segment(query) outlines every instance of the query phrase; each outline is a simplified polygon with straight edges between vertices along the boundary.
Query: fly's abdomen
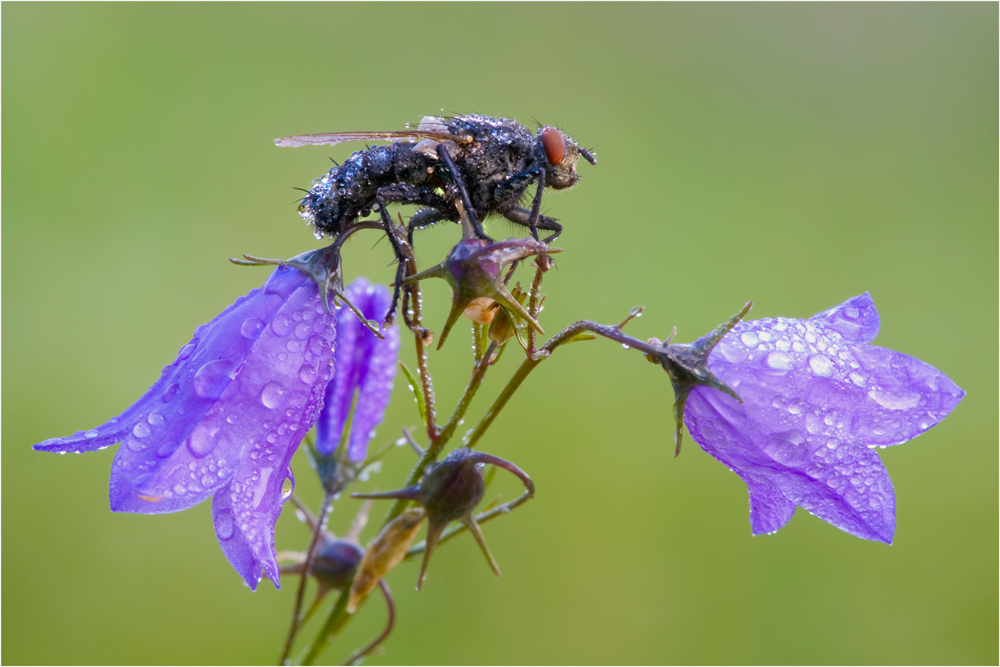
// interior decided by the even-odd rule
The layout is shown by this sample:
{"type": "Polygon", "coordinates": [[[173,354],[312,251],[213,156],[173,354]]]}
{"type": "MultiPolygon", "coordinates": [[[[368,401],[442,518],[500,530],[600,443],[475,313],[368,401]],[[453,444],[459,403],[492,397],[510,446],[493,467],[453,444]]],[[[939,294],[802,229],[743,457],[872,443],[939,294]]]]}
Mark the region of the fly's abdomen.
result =
{"type": "Polygon", "coordinates": [[[328,236],[335,237],[351,224],[370,213],[376,199],[379,188],[396,183],[407,183],[413,185],[422,185],[429,181],[434,163],[425,154],[413,151],[413,143],[396,143],[386,146],[376,146],[364,151],[356,152],[341,165],[333,168],[321,178],[314,181],[308,195],[301,200],[299,208],[300,215],[312,227],[317,238],[328,236]]]}

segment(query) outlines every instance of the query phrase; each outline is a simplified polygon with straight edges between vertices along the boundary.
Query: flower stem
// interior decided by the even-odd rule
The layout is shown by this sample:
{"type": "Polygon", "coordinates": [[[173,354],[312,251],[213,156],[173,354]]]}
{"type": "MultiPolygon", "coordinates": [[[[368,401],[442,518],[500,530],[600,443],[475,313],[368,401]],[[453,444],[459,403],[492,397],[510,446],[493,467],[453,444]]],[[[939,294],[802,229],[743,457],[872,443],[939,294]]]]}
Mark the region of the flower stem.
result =
{"type": "MultiPolygon", "coordinates": [[[[554,336],[524,361],[495,400],[473,431],[466,446],[472,449],[532,370],[558,347],[568,342],[575,336],[586,331],[589,331],[622,343],[632,348],[651,353],[657,350],[654,346],[623,333],[619,327],[604,325],[585,320],[581,320],[568,326],[554,336]]],[[[532,289],[533,296],[537,293],[533,282],[532,289]]]]}
{"type": "MultiPolygon", "coordinates": [[[[545,273],[540,266],[537,266],[534,278],[530,287],[529,298],[528,311],[532,318],[537,322],[539,311],[539,303],[538,298],[542,281],[545,273]]],[[[528,331],[527,335],[528,339],[527,353],[529,358],[533,355],[535,351],[536,333],[532,327],[528,327],[528,331]]]]}
{"type": "MultiPolygon", "coordinates": [[[[410,486],[418,482],[421,478],[428,465],[434,462],[454,433],[459,421],[462,420],[478,389],[481,385],[487,370],[490,366],[489,361],[497,345],[491,342],[482,358],[475,365],[472,377],[448,422],[429,443],[420,460],[413,470],[404,486],[410,486]]],[[[402,512],[410,501],[403,499],[396,502],[387,515],[384,523],[388,523],[402,512]]]]}
{"type": "Polygon", "coordinates": [[[324,497],[317,520],[316,520],[305,563],[299,579],[291,625],[283,649],[278,665],[288,664],[288,659],[296,636],[302,621],[301,611],[303,603],[308,576],[314,560],[316,549],[330,510],[332,509],[333,493],[327,493],[324,497]]]}
{"type": "MultiPolygon", "coordinates": [[[[412,311],[412,318],[416,352],[417,368],[423,394],[426,413],[426,426],[428,437],[431,442],[437,437],[438,429],[436,422],[435,395],[427,363],[427,354],[422,325],[422,295],[418,282],[403,288],[410,290],[412,311]]],[[[407,260],[409,273],[412,275],[416,273],[416,263],[411,254],[407,260]]]]}
{"type": "Polygon", "coordinates": [[[308,652],[302,659],[301,665],[312,665],[316,659],[328,643],[333,640],[346,623],[353,615],[345,613],[350,594],[351,581],[345,584],[332,610],[321,629],[317,634],[308,652]]]}
{"type": "Polygon", "coordinates": [[[384,579],[379,579],[378,584],[386,600],[388,615],[387,625],[381,633],[365,647],[355,652],[351,657],[344,661],[343,665],[352,665],[359,664],[362,659],[376,648],[387,638],[394,628],[395,620],[395,609],[391,593],[387,584],[384,579]]]}

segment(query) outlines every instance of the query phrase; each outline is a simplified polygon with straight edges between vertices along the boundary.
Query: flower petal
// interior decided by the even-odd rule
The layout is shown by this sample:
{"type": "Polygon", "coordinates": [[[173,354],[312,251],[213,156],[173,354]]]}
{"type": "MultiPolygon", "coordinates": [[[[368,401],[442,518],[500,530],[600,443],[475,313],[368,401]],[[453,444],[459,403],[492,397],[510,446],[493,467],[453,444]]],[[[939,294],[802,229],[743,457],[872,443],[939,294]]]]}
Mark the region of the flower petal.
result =
{"type": "Polygon", "coordinates": [[[789,519],[792,512],[777,494],[844,530],[863,538],[891,542],[895,523],[893,486],[878,456],[869,447],[904,443],[942,420],[965,394],[939,370],[905,354],[866,344],[878,331],[878,315],[867,293],[807,320],[778,318],[739,323],[718,345],[709,358],[709,369],[742,396],[744,404],[701,386],[687,400],[686,420],[693,437],[704,449],[739,473],[750,488],[753,532],[773,532],[789,519]]]}
{"type": "MultiPolygon", "coordinates": [[[[357,399],[349,436],[348,455],[352,461],[364,461],[369,441],[374,435],[374,429],[382,420],[391,395],[399,346],[399,336],[397,326],[384,328],[385,340],[379,340],[361,323],[353,312],[342,308],[337,314],[338,338],[335,366],[336,372],[327,389],[324,408],[317,423],[317,449],[321,454],[330,455],[337,449],[357,391],[357,399]]],[[[391,296],[384,286],[373,286],[363,278],[357,278],[345,291],[348,297],[370,320],[379,317],[388,309],[391,296]]]]}
{"type": "Polygon", "coordinates": [[[877,336],[880,325],[879,316],[869,293],[865,293],[852,298],[839,305],[815,315],[812,320],[824,323],[827,328],[838,332],[847,340],[858,342],[870,342],[877,336]]]}
{"type": "Polygon", "coordinates": [[[66,438],[52,439],[34,447],[41,451],[73,452],[92,451],[120,441],[125,442],[114,459],[110,487],[110,500],[113,511],[156,513],[179,511],[199,503],[229,481],[245,445],[246,434],[260,428],[254,419],[251,408],[272,370],[245,364],[268,337],[288,337],[296,326],[286,302],[298,291],[314,292],[306,275],[293,269],[276,269],[263,288],[241,298],[210,322],[198,328],[192,341],[182,348],[173,364],[165,368],[160,380],[120,416],[95,429],[66,438]],[[256,392],[251,402],[246,394],[256,392]]]}
{"type": "Polygon", "coordinates": [[[237,529],[229,489],[227,488],[213,497],[212,510],[214,528],[221,548],[228,561],[254,592],[262,577],[263,563],[256,558],[253,550],[241,531],[237,529]]]}
{"type": "Polygon", "coordinates": [[[724,394],[706,387],[696,387],[688,398],[686,421],[692,436],[704,450],[740,474],[751,493],[751,522],[755,534],[774,532],[790,519],[794,509],[788,504],[798,505],[843,530],[862,538],[891,542],[894,529],[894,497],[891,483],[876,453],[868,448],[801,433],[795,430],[775,431],[766,418],[771,412],[769,404],[759,405],[760,395],[743,392],[744,405],[724,394]]]}

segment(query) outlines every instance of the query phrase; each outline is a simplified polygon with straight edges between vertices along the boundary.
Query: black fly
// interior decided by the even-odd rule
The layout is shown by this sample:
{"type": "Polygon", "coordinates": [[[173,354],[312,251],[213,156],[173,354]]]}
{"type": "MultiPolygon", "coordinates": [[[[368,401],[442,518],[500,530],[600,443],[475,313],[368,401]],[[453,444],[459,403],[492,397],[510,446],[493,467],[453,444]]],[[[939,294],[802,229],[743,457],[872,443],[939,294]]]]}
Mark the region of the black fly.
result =
{"type": "Polygon", "coordinates": [[[360,218],[376,210],[399,262],[394,299],[388,318],[395,312],[406,259],[386,206],[391,203],[419,205],[407,228],[407,238],[412,246],[413,230],[444,220],[459,222],[464,208],[474,235],[489,241],[480,221],[493,214],[527,227],[536,240],[540,229],[554,232],[544,240],[551,243],[563,229],[555,219],[539,214],[544,188],[565,189],[577,184],[576,164],[581,156],[592,164],[597,164],[593,155],[559,130],[550,126],[542,127],[534,134],[515,120],[474,115],[445,118],[426,116],[416,128],[391,132],[353,132],[294,136],[275,140],[277,146],[332,145],[350,141],[390,140],[394,143],[357,152],[315,182],[299,206],[300,215],[312,226],[316,237],[332,236],[335,240],[352,231],[360,218]],[[531,183],[538,183],[531,210],[520,205],[531,183]]]}

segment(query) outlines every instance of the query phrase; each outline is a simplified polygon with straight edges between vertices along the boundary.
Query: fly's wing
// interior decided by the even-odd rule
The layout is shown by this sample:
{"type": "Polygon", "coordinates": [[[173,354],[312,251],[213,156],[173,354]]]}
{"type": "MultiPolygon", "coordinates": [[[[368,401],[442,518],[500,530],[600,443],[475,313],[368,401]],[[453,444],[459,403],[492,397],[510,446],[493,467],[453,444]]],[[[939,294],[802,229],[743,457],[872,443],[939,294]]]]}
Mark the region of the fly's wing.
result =
{"type": "Polygon", "coordinates": [[[298,135],[275,139],[275,145],[282,147],[298,147],[308,145],[335,145],[341,143],[353,141],[380,140],[418,140],[429,139],[441,142],[450,141],[458,143],[469,143],[473,141],[472,136],[455,135],[445,131],[435,131],[415,129],[413,130],[378,132],[352,132],[298,135]]]}

